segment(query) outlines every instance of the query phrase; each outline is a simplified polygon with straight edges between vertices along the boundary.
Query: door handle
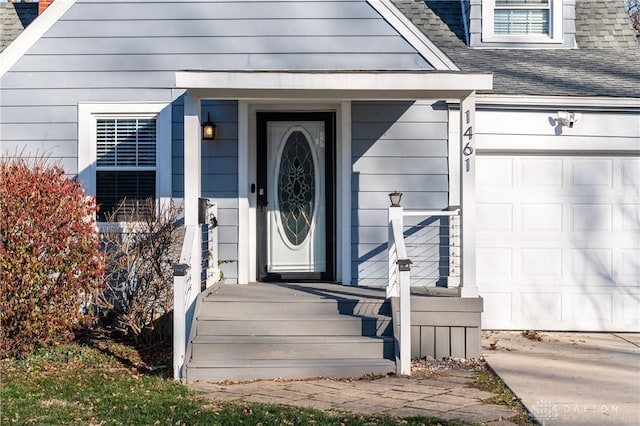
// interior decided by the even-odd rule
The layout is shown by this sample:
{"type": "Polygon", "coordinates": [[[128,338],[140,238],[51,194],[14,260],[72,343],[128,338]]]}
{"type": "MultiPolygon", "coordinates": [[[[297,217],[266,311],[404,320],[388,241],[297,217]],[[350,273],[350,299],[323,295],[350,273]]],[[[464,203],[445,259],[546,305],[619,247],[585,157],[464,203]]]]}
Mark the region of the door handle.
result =
{"type": "Polygon", "coordinates": [[[258,191],[258,195],[257,200],[259,208],[260,207],[267,207],[269,203],[268,203],[264,188],[259,188],[258,191]]]}

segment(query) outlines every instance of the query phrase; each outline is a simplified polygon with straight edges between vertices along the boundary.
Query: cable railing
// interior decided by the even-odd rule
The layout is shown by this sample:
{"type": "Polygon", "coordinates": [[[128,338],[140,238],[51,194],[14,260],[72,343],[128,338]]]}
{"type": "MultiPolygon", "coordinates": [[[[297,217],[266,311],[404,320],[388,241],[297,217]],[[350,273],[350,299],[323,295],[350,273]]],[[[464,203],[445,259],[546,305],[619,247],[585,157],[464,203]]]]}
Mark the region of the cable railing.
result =
{"type": "Polygon", "coordinates": [[[460,283],[461,250],[460,227],[460,208],[444,211],[403,211],[403,232],[408,258],[412,260],[411,275],[411,285],[423,287],[458,287],[460,283]]]}
{"type": "Polygon", "coordinates": [[[411,305],[410,294],[411,286],[456,287],[460,285],[460,209],[446,211],[404,211],[400,205],[389,207],[388,276],[387,297],[391,298],[396,346],[396,362],[398,374],[411,375],[411,305]]]}
{"type": "Polygon", "coordinates": [[[179,263],[174,265],[174,305],[173,365],[174,379],[178,380],[183,377],[182,370],[186,360],[185,357],[194,314],[196,297],[205,289],[210,287],[219,280],[220,274],[218,263],[218,239],[217,216],[217,205],[205,199],[203,213],[202,224],[185,226],[185,234],[179,263]]]}

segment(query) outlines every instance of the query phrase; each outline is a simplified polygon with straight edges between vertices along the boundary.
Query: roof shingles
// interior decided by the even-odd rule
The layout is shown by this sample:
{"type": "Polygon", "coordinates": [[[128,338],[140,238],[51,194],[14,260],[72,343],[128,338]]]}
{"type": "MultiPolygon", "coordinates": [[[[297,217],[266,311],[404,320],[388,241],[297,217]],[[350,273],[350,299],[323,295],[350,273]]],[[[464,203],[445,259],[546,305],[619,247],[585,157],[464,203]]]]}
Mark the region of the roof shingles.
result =
{"type": "Polygon", "coordinates": [[[494,73],[494,94],[528,95],[640,97],[640,47],[636,41],[628,18],[621,0],[606,0],[594,1],[578,0],[576,6],[576,36],[579,49],[472,49],[467,47],[460,3],[455,1],[431,0],[393,0],[396,6],[464,71],[494,73]]]}

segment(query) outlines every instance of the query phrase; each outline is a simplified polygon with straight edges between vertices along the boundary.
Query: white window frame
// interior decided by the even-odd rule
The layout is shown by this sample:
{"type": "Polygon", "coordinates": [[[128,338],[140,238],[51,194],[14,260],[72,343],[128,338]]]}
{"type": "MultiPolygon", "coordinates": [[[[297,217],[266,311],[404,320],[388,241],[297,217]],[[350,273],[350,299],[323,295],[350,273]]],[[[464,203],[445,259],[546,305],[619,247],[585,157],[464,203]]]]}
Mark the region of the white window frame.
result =
{"type": "MultiPolygon", "coordinates": [[[[549,0],[549,35],[495,35],[494,30],[494,20],[496,5],[495,0],[482,0],[482,39],[483,43],[562,43],[563,39],[563,0],[549,0]]],[[[532,7],[531,8],[538,9],[538,7],[532,7]]]]}
{"type": "MultiPolygon", "coordinates": [[[[156,117],[156,199],[159,208],[169,205],[172,195],[172,145],[171,120],[172,116],[170,103],[78,103],[78,177],[88,196],[96,196],[97,148],[97,120],[101,118],[145,118],[156,117]]],[[[149,169],[144,167],[139,170],[149,169]]]]}

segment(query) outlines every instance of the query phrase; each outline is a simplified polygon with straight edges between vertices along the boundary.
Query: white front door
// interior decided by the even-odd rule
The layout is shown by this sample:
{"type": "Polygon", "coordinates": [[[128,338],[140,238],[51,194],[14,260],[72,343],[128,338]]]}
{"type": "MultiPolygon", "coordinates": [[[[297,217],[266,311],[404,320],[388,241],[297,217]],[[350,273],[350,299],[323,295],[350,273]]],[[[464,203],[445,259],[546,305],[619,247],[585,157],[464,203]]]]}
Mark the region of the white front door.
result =
{"type": "Polygon", "coordinates": [[[319,113],[258,113],[258,185],[257,189],[258,211],[258,280],[332,280],[333,250],[333,139],[333,114],[319,113]]]}

